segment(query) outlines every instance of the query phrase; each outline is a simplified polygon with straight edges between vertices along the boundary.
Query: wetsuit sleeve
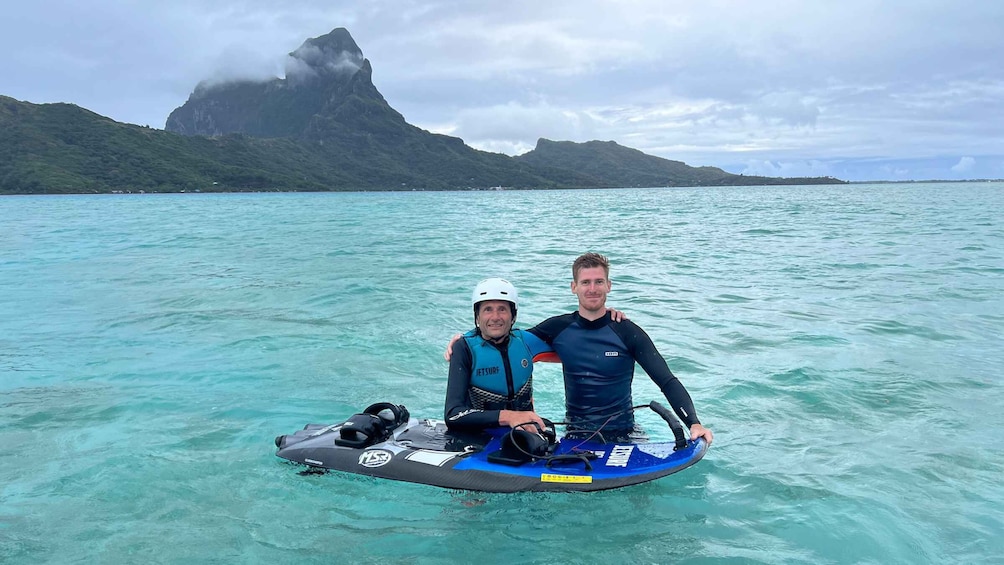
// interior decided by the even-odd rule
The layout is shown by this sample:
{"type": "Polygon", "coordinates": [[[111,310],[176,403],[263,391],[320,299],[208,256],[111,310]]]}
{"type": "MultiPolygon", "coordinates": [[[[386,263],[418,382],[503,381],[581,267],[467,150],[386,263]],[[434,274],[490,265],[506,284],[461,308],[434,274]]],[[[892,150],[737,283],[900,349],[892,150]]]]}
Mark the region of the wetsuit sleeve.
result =
{"type": "Polygon", "coordinates": [[[528,330],[522,332],[523,340],[527,347],[531,355],[531,358],[535,357],[541,353],[552,352],[554,351],[550,344],[542,339],[537,335],[528,330]]]}
{"type": "Polygon", "coordinates": [[[460,339],[454,345],[450,362],[445,407],[445,421],[449,427],[464,428],[498,427],[499,411],[495,410],[486,411],[472,408],[469,402],[469,389],[471,380],[472,364],[472,356],[466,340],[460,339]]]}
{"type": "Polygon", "coordinates": [[[572,313],[552,317],[525,331],[541,340],[548,345],[553,344],[554,339],[565,329],[572,323],[573,319],[572,313]]]}
{"type": "Polygon", "coordinates": [[[658,351],[651,339],[644,330],[629,320],[625,320],[611,326],[625,344],[636,361],[658,386],[677,415],[685,423],[688,428],[694,424],[700,423],[690,395],[681,382],[671,372],[665,360],[658,351]]]}

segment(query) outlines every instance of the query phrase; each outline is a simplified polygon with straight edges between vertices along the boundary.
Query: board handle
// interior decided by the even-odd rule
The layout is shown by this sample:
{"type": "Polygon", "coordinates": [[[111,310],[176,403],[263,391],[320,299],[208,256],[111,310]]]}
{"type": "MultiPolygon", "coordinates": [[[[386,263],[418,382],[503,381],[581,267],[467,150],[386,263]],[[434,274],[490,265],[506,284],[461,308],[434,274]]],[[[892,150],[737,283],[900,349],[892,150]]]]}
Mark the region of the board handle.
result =
{"type": "Polygon", "coordinates": [[[676,441],[674,451],[687,447],[687,439],[682,424],[670,410],[661,404],[655,401],[651,401],[648,406],[666,421],[673,432],[676,441]]]}

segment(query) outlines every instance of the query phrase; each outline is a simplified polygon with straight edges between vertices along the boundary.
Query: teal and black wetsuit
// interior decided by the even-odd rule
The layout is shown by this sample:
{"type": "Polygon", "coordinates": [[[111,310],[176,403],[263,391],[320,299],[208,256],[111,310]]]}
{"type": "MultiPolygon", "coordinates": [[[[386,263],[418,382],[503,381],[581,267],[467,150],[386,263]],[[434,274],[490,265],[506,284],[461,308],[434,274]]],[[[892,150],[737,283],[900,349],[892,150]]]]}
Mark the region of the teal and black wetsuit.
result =
{"type": "Polygon", "coordinates": [[[552,350],[537,337],[522,330],[511,330],[507,340],[500,344],[485,340],[474,329],[454,344],[450,364],[445,409],[445,418],[448,426],[463,428],[481,428],[498,426],[499,411],[504,409],[524,411],[532,410],[532,360],[535,354],[552,350]]]}
{"type": "Polygon", "coordinates": [[[690,396],[680,381],[675,377],[647,334],[636,324],[628,320],[614,323],[608,313],[596,321],[588,321],[576,312],[553,317],[528,330],[553,347],[563,365],[568,432],[597,430],[602,426],[603,437],[625,437],[634,429],[634,414],[629,409],[633,404],[631,391],[635,362],[639,364],[659,387],[675,412],[688,427],[699,422],[690,396]]]}

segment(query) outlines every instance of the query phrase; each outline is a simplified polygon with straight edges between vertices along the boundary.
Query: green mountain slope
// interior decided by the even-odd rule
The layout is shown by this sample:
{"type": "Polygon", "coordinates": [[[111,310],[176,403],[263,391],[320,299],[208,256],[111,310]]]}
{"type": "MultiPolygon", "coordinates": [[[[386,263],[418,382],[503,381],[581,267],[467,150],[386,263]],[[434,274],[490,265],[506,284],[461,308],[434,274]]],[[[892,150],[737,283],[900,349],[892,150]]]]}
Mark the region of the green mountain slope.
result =
{"type": "Polygon", "coordinates": [[[504,185],[520,187],[553,187],[554,182],[514,166],[514,161],[507,156],[476,151],[454,138],[429,135],[421,140],[402,138],[392,148],[364,136],[354,139],[307,140],[296,138],[256,138],[236,133],[219,137],[187,136],[116,122],[70,104],[35,105],[0,96],[0,193],[15,194],[139,191],[350,190],[451,189],[504,185]]]}
{"type": "Polygon", "coordinates": [[[0,96],[0,193],[15,194],[144,191],[150,192],[278,190],[295,191],[352,190],[473,189],[499,186],[515,188],[573,188],[749,184],[836,183],[836,179],[775,179],[734,175],[711,167],[693,168],[680,162],[657,158],[610,142],[571,143],[541,140],[535,150],[517,158],[475,150],[458,138],[434,134],[411,125],[389,105],[372,83],[372,68],[346,30],[339,28],[324,36],[308,40],[292,54],[285,78],[260,82],[243,81],[198,85],[188,101],[169,115],[166,131],[120,123],[70,104],[32,104],[0,96]]]}
{"type": "Polygon", "coordinates": [[[611,187],[719,186],[795,184],[833,184],[843,182],[836,179],[825,177],[782,179],[767,177],[736,175],[714,167],[691,167],[682,162],[665,159],[645,154],[635,149],[624,147],[614,142],[591,141],[586,143],[558,142],[540,138],[534,150],[516,158],[518,161],[539,167],[548,167],[552,176],[561,171],[589,175],[598,186],[611,187]]]}

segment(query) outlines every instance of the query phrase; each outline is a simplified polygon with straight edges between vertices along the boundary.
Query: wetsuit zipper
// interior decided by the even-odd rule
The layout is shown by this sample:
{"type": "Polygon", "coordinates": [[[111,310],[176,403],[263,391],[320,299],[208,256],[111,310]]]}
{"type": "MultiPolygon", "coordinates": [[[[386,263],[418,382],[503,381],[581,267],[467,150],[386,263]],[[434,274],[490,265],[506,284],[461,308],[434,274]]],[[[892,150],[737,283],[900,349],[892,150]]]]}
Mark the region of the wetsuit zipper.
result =
{"type": "Polygon", "coordinates": [[[506,409],[511,410],[515,409],[514,403],[515,393],[511,366],[508,354],[508,348],[510,343],[507,339],[505,350],[493,343],[491,344],[498,349],[502,357],[506,378],[508,394],[506,409]]]}

